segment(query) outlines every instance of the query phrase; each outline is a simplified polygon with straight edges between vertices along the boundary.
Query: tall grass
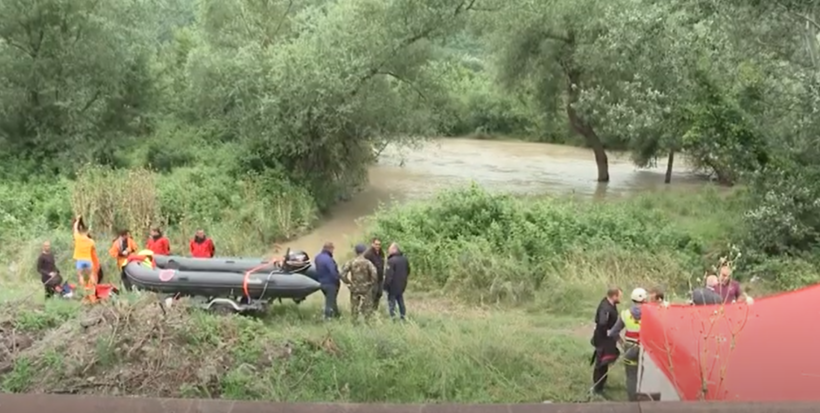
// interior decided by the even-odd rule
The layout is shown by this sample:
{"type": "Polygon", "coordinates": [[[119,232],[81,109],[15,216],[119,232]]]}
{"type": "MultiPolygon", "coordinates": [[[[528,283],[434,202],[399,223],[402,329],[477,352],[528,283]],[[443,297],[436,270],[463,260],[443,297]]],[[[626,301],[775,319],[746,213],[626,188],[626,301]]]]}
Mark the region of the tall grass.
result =
{"type": "MultiPolygon", "coordinates": [[[[215,316],[185,307],[183,302],[162,314],[149,295],[110,305],[101,305],[92,310],[102,321],[88,328],[81,325],[89,316],[77,317],[78,304],[53,301],[41,309],[18,309],[13,321],[3,320],[8,308],[0,308],[0,327],[15,328],[18,336],[31,336],[38,344],[22,350],[16,357],[13,370],[0,375],[0,390],[16,392],[76,391],[80,393],[286,401],[291,402],[381,402],[414,403],[447,402],[499,403],[588,400],[588,331],[567,325],[562,319],[542,314],[538,317],[515,311],[491,312],[450,304],[435,307],[435,300],[410,301],[412,317],[407,323],[394,323],[381,316],[368,325],[352,325],[345,320],[329,324],[316,317],[321,310],[315,301],[299,307],[281,306],[266,319],[215,316]]],[[[613,397],[620,398],[622,378],[612,375],[613,397]]]]}
{"type": "Polygon", "coordinates": [[[380,211],[372,218],[370,236],[400,243],[413,264],[415,285],[425,289],[446,289],[483,302],[524,301],[531,299],[541,291],[555,291],[562,285],[596,284],[600,286],[615,282],[626,282],[613,277],[627,269],[630,284],[661,284],[673,289],[688,288],[693,274],[702,274],[703,267],[712,261],[711,256],[728,246],[733,228],[741,217],[731,202],[714,189],[696,193],[661,193],[604,203],[594,203],[562,198],[521,199],[487,192],[476,186],[443,192],[434,200],[380,211]]]}
{"type": "Polygon", "coordinates": [[[109,241],[114,239],[118,230],[129,229],[139,244],[143,244],[152,226],[163,226],[175,252],[187,253],[187,242],[197,229],[203,229],[216,240],[220,255],[262,254],[269,252],[269,247],[274,241],[288,239],[309,229],[318,216],[316,204],[306,191],[281,180],[264,176],[250,176],[237,181],[213,169],[201,168],[179,168],[168,174],[160,174],[143,169],[115,170],[94,166],[82,168],[74,181],[65,180],[22,184],[12,182],[0,184],[0,196],[5,200],[0,205],[0,272],[4,281],[36,278],[33,266],[41,244],[45,240],[51,241],[58,260],[67,267],[71,252],[71,222],[74,215],[83,214],[98,244],[98,254],[107,254],[109,241]]]}

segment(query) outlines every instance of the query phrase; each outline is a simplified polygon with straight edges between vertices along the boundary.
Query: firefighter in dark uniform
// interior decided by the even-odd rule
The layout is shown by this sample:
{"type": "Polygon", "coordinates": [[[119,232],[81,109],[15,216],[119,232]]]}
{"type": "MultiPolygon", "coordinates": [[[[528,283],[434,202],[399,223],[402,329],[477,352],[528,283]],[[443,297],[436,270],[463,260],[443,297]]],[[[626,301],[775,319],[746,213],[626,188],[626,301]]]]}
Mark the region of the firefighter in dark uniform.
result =
{"type": "Polygon", "coordinates": [[[594,367],[593,374],[593,392],[599,395],[602,394],[606,384],[609,366],[616,361],[620,354],[617,344],[617,339],[609,336],[609,332],[617,323],[619,316],[617,306],[620,302],[622,292],[620,288],[612,287],[607,292],[607,294],[598,306],[595,317],[595,328],[591,342],[592,345],[595,349],[591,359],[591,363],[594,367]]]}

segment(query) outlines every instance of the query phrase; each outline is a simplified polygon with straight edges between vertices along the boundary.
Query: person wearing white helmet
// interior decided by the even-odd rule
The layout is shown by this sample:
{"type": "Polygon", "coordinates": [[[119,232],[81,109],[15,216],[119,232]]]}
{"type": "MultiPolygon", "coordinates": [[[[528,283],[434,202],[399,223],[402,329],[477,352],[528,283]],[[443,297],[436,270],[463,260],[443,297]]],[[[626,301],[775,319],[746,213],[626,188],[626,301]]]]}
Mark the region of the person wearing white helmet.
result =
{"type": "Polygon", "coordinates": [[[640,338],[641,316],[642,305],[646,302],[648,295],[647,291],[642,288],[635,288],[630,295],[633,304],[630,308],[622,311],[618,321],[614,327],[610,330],[610,337],[619,338],[622,330],[624,331],[623,343],[624,353],[623,357],[626,373],[626,384],[628,397],[629,401],[637,401],[638,362],[640,354],[640,338]]]}

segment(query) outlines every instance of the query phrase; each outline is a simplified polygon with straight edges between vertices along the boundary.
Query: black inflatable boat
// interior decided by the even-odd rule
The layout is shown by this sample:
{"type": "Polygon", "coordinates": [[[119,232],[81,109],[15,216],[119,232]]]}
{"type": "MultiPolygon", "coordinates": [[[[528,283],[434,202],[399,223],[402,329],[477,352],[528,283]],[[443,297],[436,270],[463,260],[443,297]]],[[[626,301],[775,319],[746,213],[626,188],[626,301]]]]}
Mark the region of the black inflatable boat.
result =
{"type": "MultiPolygon", "coordinates": [[[[210,258],[193,258],[189,257],[156,255],[154,259],[158,268],[184,271],[205,272],[217,272],[238,273],[243,274],[261,266],[265,267],[263,271],[268,271],[273,268],[269,260],[265,260],[257,258],[226,257],[210,258]]],[[[292,272],[298,273],[309,277],[315,280],[318,278],[316,272],[309,260],[300,268],[294,268],[292,272]]],[[[288,252],[288,256],[294,253],[288,252]]],[[[297,254],[304,254],[298,251],[297,254]]],[[[308,258],[304,255],[303,259],[308,258]]]]}
{"type": "MultiPolygon", "coordinates": [[[[315,273],[306,254],[298,252],[298,262],[288,260],[283,267],[261,259],[239,258],[193,258],[177,256],[155,256],[156,270],[134,261],[126,265],[124,271],[129,280],[138,288],[159,293],[207,298],[211,301],[207,307],[211,307],[214,303],[226,305],[234,310],[241,312],[249,309],[260,310],[259,306],[277,299],[292,299],[298,303],[320,289],[320,285],[315,279],[315,273]]],[[[292,258],[294,255],[290,251],[285,255],[292,258]]]]}

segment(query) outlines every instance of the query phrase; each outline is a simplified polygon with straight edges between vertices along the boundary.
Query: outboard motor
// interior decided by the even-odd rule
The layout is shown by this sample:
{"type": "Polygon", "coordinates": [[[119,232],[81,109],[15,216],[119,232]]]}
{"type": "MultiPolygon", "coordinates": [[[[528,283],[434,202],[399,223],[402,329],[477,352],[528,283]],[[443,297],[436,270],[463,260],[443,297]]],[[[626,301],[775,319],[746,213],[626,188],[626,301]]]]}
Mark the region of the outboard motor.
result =
{"type": "Polygon", "coordinates": [[[310,268],[311,264],[310,257],[306,252],[299,250],[288,250],[285,256],[285,261],[283,266],[283,270],[294,273],[304,273],[310,268]]]}

